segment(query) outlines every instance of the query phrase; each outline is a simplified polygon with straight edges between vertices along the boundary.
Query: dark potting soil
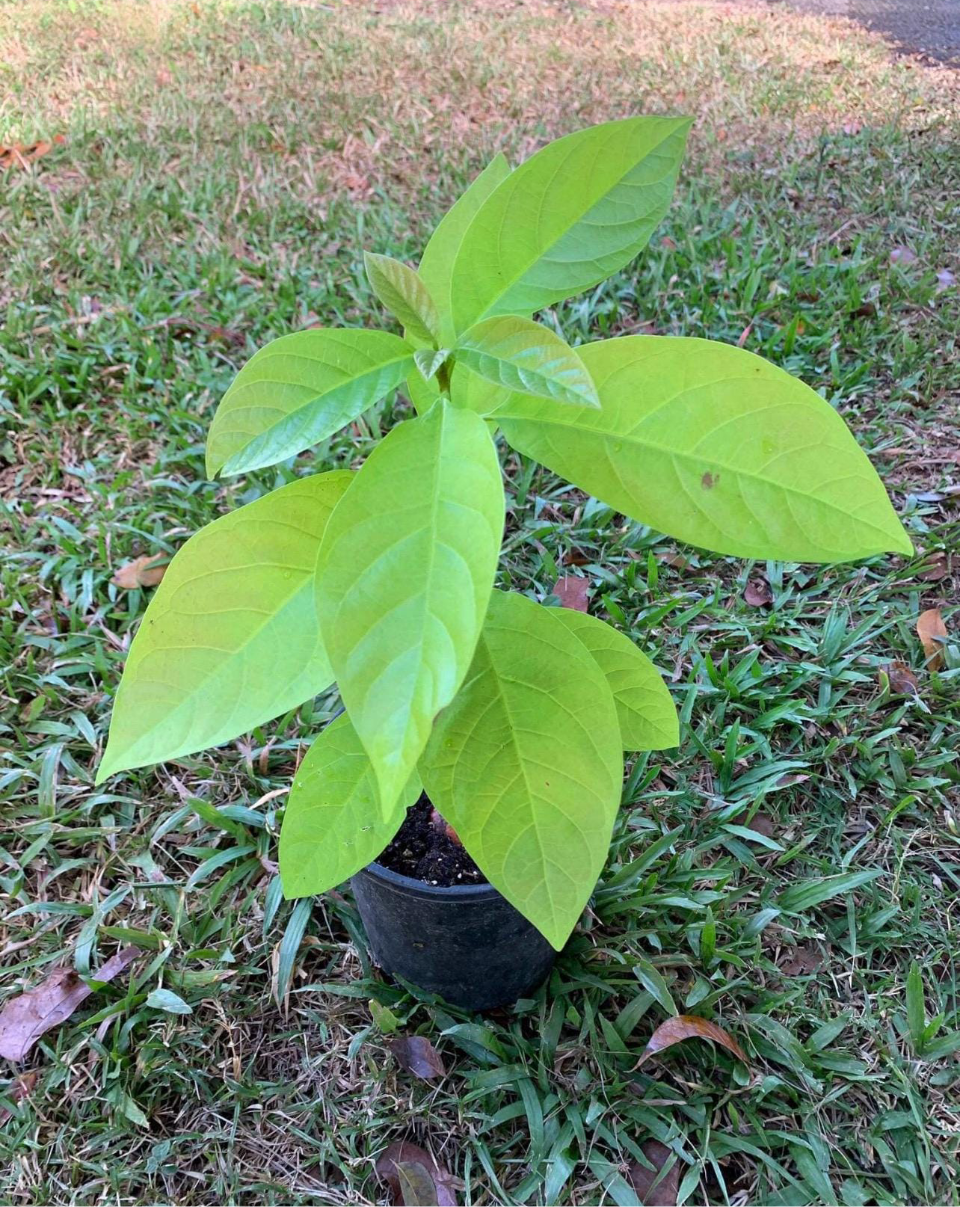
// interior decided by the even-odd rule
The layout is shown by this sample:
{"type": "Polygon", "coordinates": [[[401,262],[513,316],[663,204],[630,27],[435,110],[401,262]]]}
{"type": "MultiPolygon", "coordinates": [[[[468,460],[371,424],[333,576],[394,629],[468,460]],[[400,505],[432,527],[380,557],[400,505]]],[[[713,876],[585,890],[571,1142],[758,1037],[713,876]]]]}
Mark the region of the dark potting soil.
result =
{"type": "Polygon", "coordinates": [[[435,811],[426,794],[422,794],[416,804],[409,810],[397,834],[377,860],[380,865],[396,872],[430,884],[445,887],[463,884],[487,884],[486,878],[460,843],[449,836],[446,825],[435,811]]]}

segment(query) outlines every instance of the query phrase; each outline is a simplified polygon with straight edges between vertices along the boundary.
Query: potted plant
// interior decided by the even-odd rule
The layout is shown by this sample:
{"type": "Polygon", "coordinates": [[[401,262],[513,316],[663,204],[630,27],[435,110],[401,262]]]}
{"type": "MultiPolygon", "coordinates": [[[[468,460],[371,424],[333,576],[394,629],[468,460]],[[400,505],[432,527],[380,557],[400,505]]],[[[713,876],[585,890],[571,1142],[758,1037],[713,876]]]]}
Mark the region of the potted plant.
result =
{"type": "Polygon", "coordinates": [[[624,515],[691,544],[732,556],[836,563],[912,547],[874,471],[835,410],[808,386],[746,350],[695,338],[628,336],[572,347],[530,315],[601,282],[638,253],[668,208],[690,122],[678,117],[635,117],[586,129],[549,144],[512,172],[502,156],[495,158],[439,223],[416,270],[383,255],[365,256],[370,285],[404,328],[404,337],[380,331],[312,329],[277,338],[250,358],[221,401],[206,444],[209,475],[243,473],[283,461],[329,437],[406,380],[417,414],[392,429],[361,466],[305,476],[213,522],[180,548],[149,606],[129,653],[98,778],[218,745],[306,701],[336,682],[346,712],[317,736],[294,777],[280,835],[281,882],[288,898],[318,893],[352,878],[374,951],[385,967],[459,1003],[482,1007],[511,1000],[542,977],[578,920],[602,870],[621,793],[624,753],[677,745],[677,715],[657,670],[625,636],[598,619],[494,589],[505,510],[497,437],[624,515]],[[393,841],[409,816],[464,853],[452,886],[405,874],[408,840],[393,841]],[[400,872],[375,862],[393,844],[400,872]]]}

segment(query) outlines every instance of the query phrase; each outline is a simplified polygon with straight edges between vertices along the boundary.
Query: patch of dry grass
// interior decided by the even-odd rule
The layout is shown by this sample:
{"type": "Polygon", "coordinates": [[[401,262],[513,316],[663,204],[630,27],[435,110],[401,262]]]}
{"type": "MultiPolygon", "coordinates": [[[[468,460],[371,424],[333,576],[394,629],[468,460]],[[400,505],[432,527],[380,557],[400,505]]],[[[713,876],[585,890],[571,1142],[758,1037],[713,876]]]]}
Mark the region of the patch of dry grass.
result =
{"type": "Polygon", "coordinates": [[[124,0],[66,10],[57,0],[28,0],[3,14],[0,42],[8,98],[1,112],[3,138],[28,140],[67,129],[129,126],[157,156],[158,169],[186,179],[202,173],[228,140],[239,139],[243,152],[236,166],[237,193],[225,205],[261,200],[265,189],[281,185],[320,203],[334,192],[362,202],[382,187],[403,202],[432,182],[488,159],[500,147],[521,158],[543,140],[583,125],[637,112],[693,112],[697,118],[692,147],[698,163],[715,165],[751,148],[776,161],[802,152],[819,134],[862,125],[923,126],[958,114],[954,73],[919,68],[911,59],[893,59],[882,40],[848,25],[756,3],[663,2],[511,0],[273,5],[271,20],[258,21],[246,4],[124,0]],[[195,159],[165,158],[173,128],[193,134],[195,159]]]}

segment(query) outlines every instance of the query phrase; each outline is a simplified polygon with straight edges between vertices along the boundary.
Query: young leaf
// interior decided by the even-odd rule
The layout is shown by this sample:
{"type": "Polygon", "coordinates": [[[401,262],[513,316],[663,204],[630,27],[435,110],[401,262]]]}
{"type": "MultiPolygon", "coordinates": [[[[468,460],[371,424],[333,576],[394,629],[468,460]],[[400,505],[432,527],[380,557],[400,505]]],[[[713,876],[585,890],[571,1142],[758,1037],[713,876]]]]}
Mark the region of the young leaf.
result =
{"type": "Polygon", "coordinates": [[[434,299],[441,315],[441,333],[445,341],[452,340],[453,334],[451,298],[451,277],[453,266],[465,235],[479,209],[496,188],[510,175],[511,169],[503,154],[498,154],[476,178],[438,224],[423,253],[418,272],[434,299]]]}
{"type": "Polygon", "coordinates": [[[777,367],[740,348],[693,338],[633,336],[590,344],[578,349],[600,395],[602,409],[576,408],[514,395],[495,414],[512,446],[632,518],[692,544],[735,556],[817,562],[841,562],[887,551],[910,552],[912,548],[875,471],[838,414],[810,388],[777,367]]]}
{"type": "Polygon", "coordinates": [[[607,682],[584,647],[555,616],[556,609],[543,608],[524,596],[494,592],[468,678],[452,705],[441,714],[419,768],[427,793],[489,880],[558,950],[562,948],[593,890],[604,863],[621,792],[622,760],[614,701],[607,682]]]}
{"type": "Polygon", "coordinates": [[[397,833],[408,807],[420,796],[421,786],[416,773],[412,776],[388,818],[383,818],[375,776],[370,761],[348,716],[344,714],[326,726],[313,743],[295,775],[286,806],[279,843],[280,876],[286,899],[319,894],[347,880],[379,855],[397,833]]]}
{"type": "Polygon", "coordinates": [[[387,256],[364,252],[364,263],[369,281],[376,295],[386,308],[401,322],[407,334],[419,341],[434,343],[438,340],[439,318],[435,304],[426,286],[418,274],[400,261],[387,256]]]}
{"type": "Polygon", "coordinates": [[[321,628],[344,703],[377,774],[384,818],[389,816],[426,743],[436,713],[453,699],[470,665],[492,587],[504,521],[504,499],[497,453],[485,422],[469,411],[452,407],[441,398],[427,415],[396,426],[368,458],[328,525],[318,565],[317,600],[321,628]]]}
{"type": "Polygon", "coordinates": [[[114,706],[107,749],[97,774],[97,784],[120,770],[160,762],[223,743],[317,695],[334,677],[321,643],[314,602],[314,574],[322,536],[330,514],[355,476],[343,470],[297,480],[211,523],[188,540],[173,558],[147,609],[131,647],[114,706]]]}
{"type": "Polygon", "coordinates": [[[220,472],[231,475],[275,464],[325,439],[356,418],[366,408],[400,384],[413,364],[413,348],[399,337],[381,331],[312,329],[280,337],[259,350],[244,366],[224,396],[213,419],[207,441],[206,467],[209,478],[220,472]]]}
{"type": "Polygon", "coordinates": [[[415,363],[424,381],[429,381],[449,358],[450,354],[450,349],[421,349],[414,353],[415,363]]]}
{"type": "MultiPolygon", "coordinates": [[[[453,343],[455,336],[451,314],[450,277],[454,260],[465,232],[477,211],[490,194],[510,173],[509,164],[503,154],[498,154],[473,182],[440,222],[429,241],[423,254],[418,271],[420,277],[430,290],[439,310],[442,342],[453,343]]],[[[507,394],[458,366],[454,373],[458,383],[453,392],[459,404],[484,414],[504,401],[507,394]],[[478,385],[482,399],[464,398],[465,391],[473,384],[478,385]]],[[[407,378],[407,391],[418,413],[425,414],[440,393],[435,379],[423,380],[418,373],[407,378]]]]}
{"type": "Polygon", "coordinates": [[[679,725],[676,710],[669,692],[655,666],[626,636],[599,619],[568,608],[554,609],[556,617],[582,642],[606,677],[615,698],[623,748],[628,751],[653,750],[672,748],[679,744],[679,725]]]}
{"type": "Polygon", "coordinates": [[[511,390],[578,406],[599,407],[600,403],[588,371],[575,351],[552,331],[528,319],[512,316],[501,316],[485,320],[470,328],[459,340],[454,350],[458,361],[483,378],[511,390]]]}
{"type": "Polygon", "coordinates": [[[548,144],[508,176],[481,206],[463,237],[450,278],[455,329],[460,332],[481,319],[499,314],[530,314],[600,282],[635,256],[643,247],[669,207],[690,121],[686,118],[636,117],[588,128],[548,144]]]}

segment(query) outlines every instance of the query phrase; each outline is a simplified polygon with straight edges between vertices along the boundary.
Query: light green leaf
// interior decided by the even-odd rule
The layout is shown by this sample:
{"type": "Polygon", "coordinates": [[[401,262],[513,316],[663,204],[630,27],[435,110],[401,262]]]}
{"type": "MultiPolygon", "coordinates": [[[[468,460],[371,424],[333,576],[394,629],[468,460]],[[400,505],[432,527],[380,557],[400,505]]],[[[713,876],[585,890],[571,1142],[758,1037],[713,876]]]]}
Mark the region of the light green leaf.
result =
{"type": "Polygon", "coordinates": [[[145,1004],[149,1007],[169,1013],[180,1015],[187,1015],[192,1014],[192,1007],[177,994],[169,989],[161,988],[156,988],[147,995],[145,1004]]]}
{"type": "Polygon", "coordinates": [[[397,336],[384,332],[357,330],[313,329],[280,337],[259,350],[242,369],[222,399],[213,420],[207,440],[206,465],[208,476],[236,474],[275,464],[331,436],[399,384],[413,365],[413,348],[397,336]]]}
{"type": "Polygon", "coordinates": [[[599,283],[634,257],[646,243],[669,206],[690,122],[688,118],[636,117],[588,128],[549,144],[509,175],[481,206],[462,239],[450,276],[454,325],[458,333],[483,318],[506,313],[529,314],[599,283]]]}
{"type": "Polygon", "coordinates": [[[370,761],[346,713],[329,724],[314,741],[297,772],[286,805],[279,843],[280,872],[284,895],[289,898],[319,894],[342,883],[372,861],[384,850],[399,829],[408,807],[415,803],[422,790],[418,776],[414,773],[387,819],[382,814],[375,776],[370,761]]]}
{"type": "Polygon", "coordinates": [[[605,861],[621,793],[622,757],[614,701],[605,678],[580,641],[555,616],[556,609],[542,608],[524,596],[494,592],[469,675],[453,703],[440,715],[419,769],[428,795],[490,881],[559,951],[569,936],[593,890],[605,861]]]}
{"type": "Polygon", "coordinates": [[[697,546],[736,556],[815,562],[842,562],[886,551],[910,552],[912,547],[873,468],[838,414],[808,386],[761,358],[736,347],[693,338],[631,336],[582,346],[578,349],[599,393],[602,409],[576,408],[514,395],[495,414],[512,446],[631,518],[697,546]]]}
{"type": "Polygon", "coordinates": [[[449,358],[451,353],[449,349],[420,349],[413,355],[416,365],[423,379],[427,381],[432,378],[449,358]]]}
{"type": "Polygon", "coordinates": [[[425,745],[436,713],[453,699],[469,667],[492,587],[504,523],[504,500],[499,463],[491,436],[481,418],[440,399],[427,415],[395,426],[367,460],[327,526],[318,566],[317,601],[321,628],[345,706],[376,771],[384,816],[389,816],[425,745]]]}
{"type": "MultiPolygon", "coordinates": [[[[429,241],[421,259],[418,271],[420,278],[428,287],[440,313],[442,341],[451,344],[455,337],[451,314],[450,277],[454,261],[465,232],[477,211],[490,194],[510,173],[509,164],[503,154],[498,154],[471,184],[440,222],[429,241]]],[[[454,377],[461,382],[459,392],[454,386],[453,395],[460,404],[484,414],[503,401],[507,394],[459,366],[455,366],[454,377]],[[484,397],[480,406],[458,397],[475,384],[484,397]]],[[[432,378],[425,382],[419,374],[411,374],[407,380],[407,391],[418,413],[425,414],[439,395],[438,383],[432,378]]]]}
{"type": "Polygon", "coordinates": [[[504,388],[577,406],[599,407],[600,403],[588,371],[574,349],[552,331],[528,319],[515,316],[499,316],[479,322],[461,336],[454,350],[457,360],[479,376],[504,388]]]}
{"type": "Polygon", "coordinates": [[[401,323],[408,334],[418,341],[433,343],[438,340],[439,318],[435,304],[426,286],[418,274],[402,262],[387,256],[364,252],[364,263],[369,281],[376,295],[383,304],[401,323]]]}
{"type": "Polygon", "coordinates": [[[554,609],[557,618],[582,642],[606,677],[615,698],[623,748],[628,751],[658,750],[676,747],[679,743],[679,724],[675,706],[659,672],[651,661],[624,635],[599,619],[569,608],[554,609]]]}
{"type": "Polygon", "coordinates": [[[510,175],[511,169],[505,157],[499,153],[475,179],[438,224],[426,246],[418,269],[421,280],[426,284],[441,314],[441,332],[444,342],[452,342],[453,336],[451,294],[451,277],[453,266],[467,230],[479,209],[496,188],[510,175]]]}
{"type": "Polygon", "coordinates": [[[120,770],[165,761],[228,741],[310,699],[332,683],[333,673],[323,649],[315,613],[314,576],[321,539],[330,514],[354,478],[350,471],[340,470],[295,481],[211,523],[187,541],[172,560],[149,605],[132,644],[114,706],[107,749],[97,774],[97,784],[120,770]]]}

